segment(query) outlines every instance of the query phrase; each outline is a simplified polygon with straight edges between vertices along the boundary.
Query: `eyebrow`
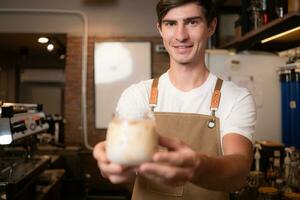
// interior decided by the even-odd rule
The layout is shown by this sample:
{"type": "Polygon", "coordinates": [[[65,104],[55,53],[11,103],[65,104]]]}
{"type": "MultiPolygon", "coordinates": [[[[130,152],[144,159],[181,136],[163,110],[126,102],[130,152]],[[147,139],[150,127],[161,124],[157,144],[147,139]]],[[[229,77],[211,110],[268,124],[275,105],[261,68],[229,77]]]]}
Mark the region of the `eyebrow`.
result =
{"type": "Polygon", "coordinates": [[[186,21],[190,21],[200,19],[201,20],[204,18],[200,16],[193,16],[195,17],[190,17],[183,20],[186,21]]]}
{"type": "MultiPolygon", "coordinates": [[[[182,20],[184,21],[187,22],[185,21],[190,21],[198,19],[203,20],[203,17],[199,16],[192,16],[194,17],[189,17],[182,20]]],[[[176,22],[177,20],[168,19],[164,19],[163,18],[162,23],[169,22],[176,22]]]]}

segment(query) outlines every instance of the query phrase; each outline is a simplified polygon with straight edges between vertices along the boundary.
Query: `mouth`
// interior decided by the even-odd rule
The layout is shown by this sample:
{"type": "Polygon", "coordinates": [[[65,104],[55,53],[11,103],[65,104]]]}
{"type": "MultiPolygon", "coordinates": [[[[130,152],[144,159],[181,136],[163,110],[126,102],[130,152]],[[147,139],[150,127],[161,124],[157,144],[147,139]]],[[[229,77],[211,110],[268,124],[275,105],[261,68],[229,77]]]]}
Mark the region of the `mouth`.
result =
{"type": "Polygon", "coordinates": [[[194,45],[173,45],[174,48],[179,49],[187,49],[192,47],[194,45]]]}
{"type": "Polygon", "coordinates": [[[183,55],[190,53],[190,52],[192,49],[193,45],[191,44],[180,44],[178,45],[173,45],[173,47],[176,53],[177,52],[179,54],[185,54],[183,55]]]}

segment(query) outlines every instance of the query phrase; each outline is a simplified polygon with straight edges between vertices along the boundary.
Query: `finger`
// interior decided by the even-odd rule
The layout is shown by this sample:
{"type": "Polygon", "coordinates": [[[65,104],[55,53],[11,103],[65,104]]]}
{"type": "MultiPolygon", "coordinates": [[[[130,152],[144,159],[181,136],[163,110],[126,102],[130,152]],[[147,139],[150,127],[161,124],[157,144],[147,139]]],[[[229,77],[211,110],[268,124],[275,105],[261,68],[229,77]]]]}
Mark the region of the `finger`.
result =
{"type": "Polygon", "coordinates": [[[123,173],[123,167],[120,165],[112,163],[107,164],[105,163],[100,162],[99,164],[98,162],[98,165],[102,173],[107,174],[119,174],[123,173]]]}
{"type": "Polygon", "coordinates": [[[184,182],[188,180],[189,180],[190,177],[188,173],[188,169],[186,168],[180,168],[163,164],[151,163],[145,163],[140,166],[139,173],[143,174],[141,175],[152,177],[152,179],[162,180],[164,182],[170,182],[168,183],[177,182],[184,182]]]}
{"type": "Polygon", "coordinates": [[[112,174],[108,175],[109,180],[113,183],[124,183],[129,182],[133,180],[134,180],[135,176],[136,176],[136,172],[131,169],[126,171],[125,171],[120,174],[112,174]]]}
{"type": "Polygon", "coordinates": [[[136,175],[136,169],[134,168],[130,168],[124,169],[122,166],[114,164],[102,164],[100,168],[101,175],[105,178],[109,179],[112,183],[117,183],[128,182],[133,179],[136,175]],[[122,171],[121,169],[122,167],[122,171]]]}
{"type": "Polygon", "coordinates": [[[132,177],[136,175],[128,174],[123,174],[121,175],[111,175],[108,177],[111,182],[115,184],[124,183],[128,182],[134,178],[132,177]]]}
{"type": "Polygon", "coordinates": [[[125,167],[121,165],[113,163],[108,163],[98,162],[99,167],[101,171],[107,174],[124,174],[126,173],[131,174],[135,174],[137,172],[138,168],[136,167],[125,167]]]}
{"type": "Polygon", "coordinates": [[[96,145],[95,146],[93,150],[93,157],[97,160],[101,160],[99,161],[108,163],[110,161],[107,158],[106,153],[105,149],[106,150],[105,146],[106,148],[106,142],[104,141],[102,142],[101,142],[96,145]]]}
{"type": "Polygon", "coordinates": [[[179,139],[175,138],[171,138],[163,136],[160,136],[159,139],[159,144],[164,147],[168,148],[170,150],[176,150],[182,147],[183,145],[183,144],[179,139]]]}
{"type": "Polygon", "coordinates": [[[183,152],[185,151],[180,152],[180,153],[176,151],[177,152],[159,152],[155,153],[153,157],[153,161],[158,162],[164,163],[168,163],[169,165],[182,166],[184,167],[193,166],[195,165],[196,159],[193,153],[191,152],[183,152]]]}
{"type": "Polygon", "coordinates": [[[110,174],[109,179],[112,183],[117,184],[125,182],[126,178],[126,177],[115,175],[111,175],[110,174]]]}

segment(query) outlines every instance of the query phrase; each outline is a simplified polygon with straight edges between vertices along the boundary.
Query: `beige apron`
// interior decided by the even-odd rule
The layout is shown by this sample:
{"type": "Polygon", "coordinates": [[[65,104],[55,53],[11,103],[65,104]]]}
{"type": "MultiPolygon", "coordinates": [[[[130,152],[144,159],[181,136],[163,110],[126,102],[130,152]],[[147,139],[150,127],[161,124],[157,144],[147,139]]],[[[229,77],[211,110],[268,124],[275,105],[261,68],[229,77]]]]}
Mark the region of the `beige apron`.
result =
{"type": "MultiPolygon", "coordinates": [[[[212,156],[222,155],[220,142],[219,119],[215,117],[215,111],[218,109],[221,92],[220,91],[222,84],[222,80],[218,78],[211,103],[212,116],[205,115],[182,113],[177,113],[155,112],[155,116],[157,125],[157,130],[162,136],[175,137],[181,140],[190,146],[193,150],[205,153],[212,156]]],[[[169,186],[161,183],[153,182],[141,176],[137,176],[133,191],[132,200],[208,200],[225,200],[229,199],[228,193],[216,191],[208,190],[188,182],[181,186],[169,186]]],[[[152,109],[156,106],[158,93],[157,87],[158,85],[158,79],[154,79],[152,86],[149,103],[152,109]]]]}

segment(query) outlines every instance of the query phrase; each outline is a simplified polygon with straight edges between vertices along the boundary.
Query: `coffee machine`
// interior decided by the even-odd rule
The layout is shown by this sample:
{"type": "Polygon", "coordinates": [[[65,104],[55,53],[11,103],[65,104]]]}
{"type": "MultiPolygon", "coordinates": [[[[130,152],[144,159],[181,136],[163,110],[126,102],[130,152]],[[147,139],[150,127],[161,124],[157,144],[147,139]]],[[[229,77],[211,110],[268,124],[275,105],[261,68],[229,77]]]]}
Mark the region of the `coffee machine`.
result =
{"type": "Polygon", "coordinates": [[[42,105],[36,104],[1,103],[0,106],[0,171],[0,200],[34,199],[33,196],[35,193],[35,181],[38,175],[44,170],[45,170],[50,162],[50,156],[38,156],[34,154],[36,143],[36,135],[45,132],[50,127],[45,118],[45,114],[43,111],[42,105]]]}

